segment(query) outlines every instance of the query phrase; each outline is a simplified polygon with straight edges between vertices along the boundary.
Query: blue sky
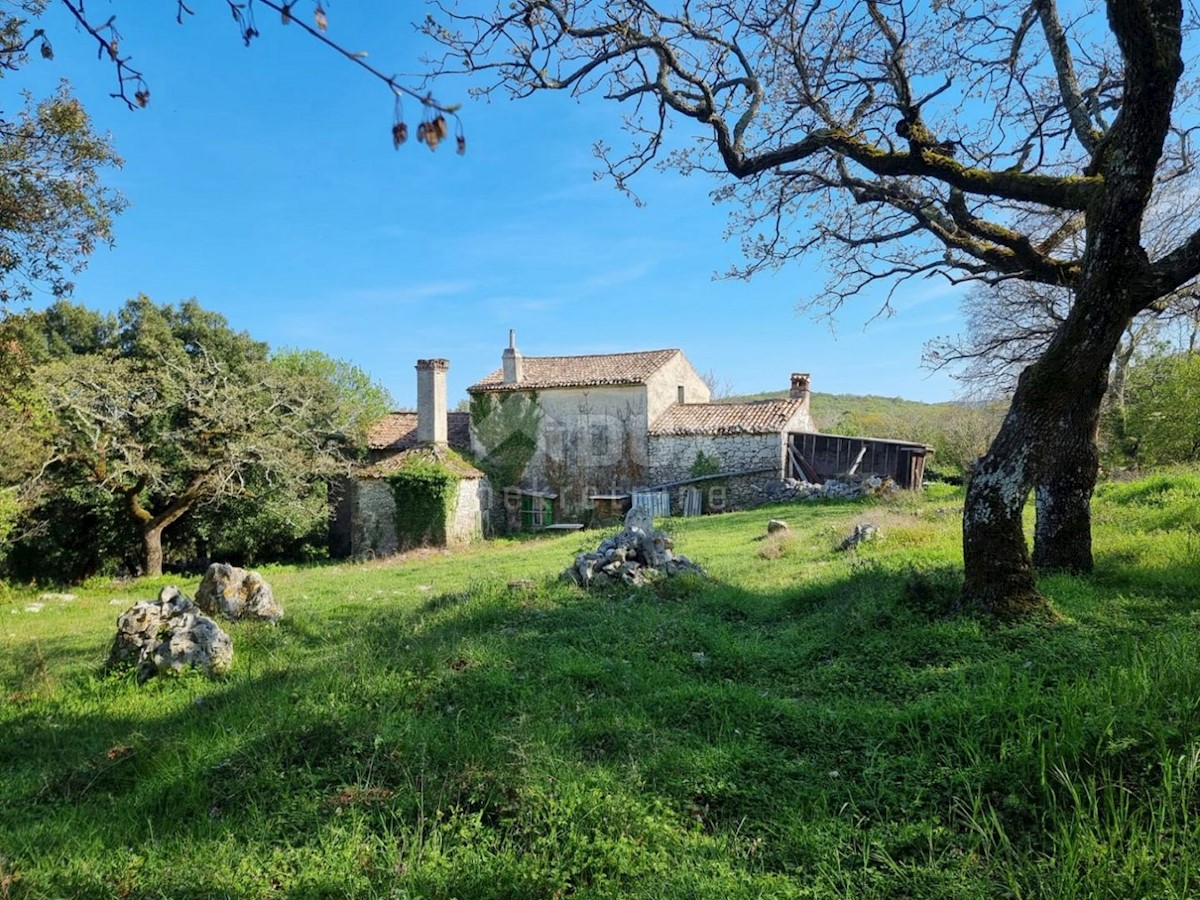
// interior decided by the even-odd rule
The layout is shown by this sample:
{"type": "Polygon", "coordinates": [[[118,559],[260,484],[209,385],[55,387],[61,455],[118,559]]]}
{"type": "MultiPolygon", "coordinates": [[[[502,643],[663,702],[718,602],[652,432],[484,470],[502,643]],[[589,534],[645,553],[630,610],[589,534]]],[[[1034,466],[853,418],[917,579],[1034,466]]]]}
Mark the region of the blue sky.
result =
{"type": "MultiPolygon", "coordinates": [[[[53,3],[44,23],[55,48],[53,63],[36,58],[4,90],[25,86],[44,95],[61,76],[69,79],[100,129],[110,131],[126,166],[109,179],[132,204],[117,222],[117,248],[98,252],[78,282],[76,301],[111,310],[139,292],[165,303],[192,297],[274,347],[315,348],[356,363],[389,388],[401,406],[415,403],[415,359],[448,357],[451,403],[464,396],[466,386],[496,368],[510,327],[527,356],[680,347],[699,371],[711,370],[737,392],[784,389],[793,370],[811,372],[815,390],[941,400],[955,395],[954,381],[919,368],[922,342],[958,329],[957,295],[937,281],[919,282],[896,295],[897,316],[873,319],[879,303],[866,299],[841,311],[834,322],[796,313],[796,301],[821,287],[819,259],[746,282],[713,279],[737,257],[737,245],[724,240],[725,212],[708,198],[713,181],[647,171],[635,185],[646,205],[640,208],[594,174],[593,141],[620,142],[618,106],[556,95],[518,102],[469,100],[465,80],[445,81],[436,88],[443,102],[462,102],[468,155],[456,156],[451,143],[431,153],[413,140],[396,152],[390,142],[392,99],[384,86],[260,7],[260,39],[245,49],[223,2],[194,2],[197,15],[176,26],[173,4],[92,3],[88,13],[101,21],[116,12],[124,50],[150,82],[150,107],[133,113],[107,95],[116,87],[112,69],[53,3]]],[[[327,3],[331,36],[387,72],[419,72],[423,44],[402,13],[415,5],[327,3]]],[[[420,109],[409,102],[406,116],[414,133],[420,109]]]]}

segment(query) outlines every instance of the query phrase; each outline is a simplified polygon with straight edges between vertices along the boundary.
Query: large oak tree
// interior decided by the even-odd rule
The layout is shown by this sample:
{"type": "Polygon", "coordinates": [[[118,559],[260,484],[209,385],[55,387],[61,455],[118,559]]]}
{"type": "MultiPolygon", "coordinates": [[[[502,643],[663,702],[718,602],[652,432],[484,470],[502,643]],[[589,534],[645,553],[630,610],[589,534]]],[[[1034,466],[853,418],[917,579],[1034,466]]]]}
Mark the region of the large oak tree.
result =
{"type": "Polygon", "coordinates": [[[1184,13],[1180,0],[1115,0],[1060,8],[1058,0],[839,1],[696,0],[659,6],[643,0],[517,0],[480,15],[444,5],[425,30],[446,49],[438,71],[490,76],[481,92],[506,91],[521,98],[541,91],[596,92],[627,107],[628,146],[597,149],[619,186],[655,161],[686,174],[705,171],[722,179],[714,195],[733,204],[732,225],[742,236],[746,262],[736,275],[784,265],[812,250],[821,250],[832,276],[820,301],[835,307],[879,282],[938,274],[953,281],[1022,279],[1069,290],[1071,307],[1019,381],[1005,422],[970,484],[964,511],[965,600],[1000,616],[1018,616],[1042,607],[1022,526],[1022,509],[1032,489],[1040,491],[1039,560],[1050,566],[1082,571],[1091,567],[1090,498],[1098,469],[1095,433],[1110,360],[1130,319],[1200,274],[1200,230],[1180,228],[1169,248],[1151,255],[1143,238],[1147,207],[1157,191],[1192,191],[1191,128],[1184,100],[1184,13]],[[674,139],[669,125],[691,120],[695,141],[674,139]]]}
{"type": "Polygon", "coordinates": [[[45,312],[10,318],[6,331],[26,352],[46,420],[37,436],[44,454],[32,478],[60,489],[84,485],[107,493],[139,536],[141,568],[146,575],[162,574],[164,532],[189,511],[236,501],[274,510],[279,516],[310,516],[309,501],[316,497],[319,517],[325,517],[323,481],[347,473],[357,451],[365,445],[366,428],[390,406],[387,394],[357,369],[314,352],[270,354],[266,345],[230,328],[224,318],[191,302],[161,307],[142,297],[128,302],[115,320],[62,302],[45,312]]]}

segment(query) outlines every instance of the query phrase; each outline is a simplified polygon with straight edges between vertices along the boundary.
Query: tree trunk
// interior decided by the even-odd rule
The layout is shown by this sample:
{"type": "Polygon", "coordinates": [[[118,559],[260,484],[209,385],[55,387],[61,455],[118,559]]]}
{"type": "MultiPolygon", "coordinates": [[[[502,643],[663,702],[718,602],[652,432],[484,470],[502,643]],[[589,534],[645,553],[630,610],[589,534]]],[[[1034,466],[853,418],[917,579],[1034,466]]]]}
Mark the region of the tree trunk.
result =
{"type": "Polygon", "coordinates": [[[1090,501],[1099,472],[1099,454],[1097,439],[1100,408],[1096,407],[1093,417],[1088,409],[1076,408],[1082,422],[1070,426],[1061,433],[1062,443],[1056,448],[1053,460],[1046,467],[1036,486],[1036,518],[1033,563],[1038,572],[1063,571],[1075,574],[1091,572],[1093,565],[1090,501]]]}
{"type": "Polygon", "coordinates": [[[154,525],[144,527],[142,532],[143,552],[143,575],[148,576],[160,576],[163,572],[162,534],[165,529],[165,524],[159,523],[154,525]]]}
{"type": "Polygon", "coordinates": [[[963,518],[964,603],[1006,620],[1049,611],[1038,591],[1023,529],[1023,509],[1032,489],[1039,488],[1037,565],[1085,572],[1091,565],[1090,497],[1098,470],[1096,429],[1110,362],[1129,315],[1124,304],[1102,296],[1094,303],[1081,296],[1042,357],[1022,373],[1008,414],[997,436],[969,483],[963,518]]]}

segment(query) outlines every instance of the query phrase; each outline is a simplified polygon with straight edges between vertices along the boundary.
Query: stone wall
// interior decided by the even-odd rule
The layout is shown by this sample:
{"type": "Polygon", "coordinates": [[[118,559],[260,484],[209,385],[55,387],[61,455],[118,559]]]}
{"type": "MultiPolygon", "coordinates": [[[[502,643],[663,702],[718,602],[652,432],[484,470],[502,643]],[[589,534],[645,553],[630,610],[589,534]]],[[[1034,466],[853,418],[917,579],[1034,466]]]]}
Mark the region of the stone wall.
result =
{"type": "Polygon", "coordinates": [[[393,492],[390,483],[379,479],[359,479],[354,482],[351,492],[352,504],[351,531],[351,553],[354,558],[375,558],[394,554],[399,549],[395,526],[395,504],[393,492]]]}
{"type": "Polygon", "coordinates": [[[557,515],[569,519],[580,515],[588,508],[588,494],[622,491],[644,482],[648,464],[646,390],[642,385],[570,389],[548,389],[537,392],[542,415],[535,454],[526,468],[520,488],[557,493],[557,515]]]}
{"type": "Polygon", "coordinates": [[[454,545],[465,544],[482,538],[484,534],[484,521],[489,512],[491,493],[487,480],[478,478],[460,480],[455,506],[446,522],[447,544],[454,545]]]}
{"type": "Polygon", "coordinates": [[[744,476],[730,476],[669,488],[673,514],[681,514],[683,507],[683,496],[688,486],[702,490],[704,512],[719,512],[725,510],[753,506],[763,501],[764,485],[778,481],[782,474],[783,439],[780,434],[741,435],[659,435],[649,437],[651,466],[648,481],[652,484],[666,484],[694,478],[697,456],[701,453],[721,471],[741,471],[768,470],[744,476]]]}
{"type": "Polygon", "coordinates": [[[648,483],[661,484],[684,480],[694,476],[693,468],[700,453],[709,459],[715,459],[720,471],[742,471],[768,468],[773,470],[761,476],[759,480],[778,479],[783,475],[783,444],[781,434],[752,435],[748,434],[731,435],[654,435],[650,437],[650,467],[648,483]]]}
{"type": "MultiPolygon", "coordinates": [[[[400,549],[396,531],[396,512],[395,497],[390,483],[384,479],[369,478],[354,481],[350,492],[352,509],[351,522],[351,549],[353,558],[377,558],[395,554],[400,549]]],[[[446,523],[447,545],[460,545],[482,538],[485,520],[490,516],[491,491],[486,479],[467,478],[460,481],[454,507],[448,516],[446,523]]]]}

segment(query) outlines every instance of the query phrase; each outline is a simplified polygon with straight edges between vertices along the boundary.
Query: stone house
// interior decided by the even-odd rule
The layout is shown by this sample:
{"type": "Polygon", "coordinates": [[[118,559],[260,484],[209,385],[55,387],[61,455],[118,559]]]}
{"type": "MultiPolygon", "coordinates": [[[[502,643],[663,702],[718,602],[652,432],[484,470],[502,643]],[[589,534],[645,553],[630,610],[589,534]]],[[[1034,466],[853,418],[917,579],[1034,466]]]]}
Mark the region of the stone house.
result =
{"type": "Polygon", "coordinates": [[[502,355],[501,367],[468,388],[471,410],[470,432],[472,452],[485,468],[499,456],[505,462],[503,484],[494,484],[513,513],[518,502],[524,525],[539,525],[556,520],[584,521],[597,505],[626,499],[633,491],[720,479],[731,503],[749,503],[756,486],[786,477],[788,432],[814,430],[808,410],[808,376],[793,375],[793,389],[789,398],[747,403],[712,403],[708,386],[679,349],[578,356],[526,357],[517,349],[513,333],[502,355]]]}
{"type": "Polygon", "coordinates": [[[482,537],[492,500],[487,477],[462,454],[470,451],[469,414],[446,411],[446,374],[450,363],[443,359],[417,360],[418,412],[392,412],[373,425],[368,436],[369,458],[344,486],[334,512],[333,539],[335,554],[362,558],[386,556],[415,545],[458,545],[482,537]]]}

